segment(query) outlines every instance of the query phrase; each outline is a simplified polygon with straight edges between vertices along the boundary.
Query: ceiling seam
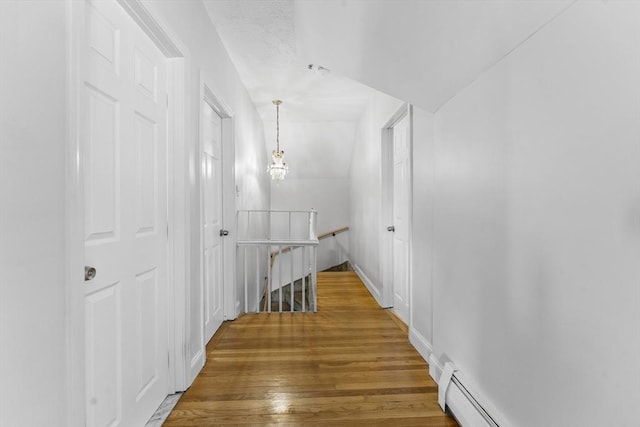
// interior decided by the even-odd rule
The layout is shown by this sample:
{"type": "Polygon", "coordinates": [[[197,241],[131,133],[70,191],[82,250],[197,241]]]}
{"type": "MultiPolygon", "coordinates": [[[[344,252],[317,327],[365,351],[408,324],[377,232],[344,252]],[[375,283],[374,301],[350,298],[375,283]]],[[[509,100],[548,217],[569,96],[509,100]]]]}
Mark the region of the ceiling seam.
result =
{"type": "Polygon", "coordinates": [[[517,50],[533,37],[563,14],[569,9],[576,4],[580,0],[574,0],[567,5],[541,25],[534,31],[502,56],[482,69],[477,75],[466,84],[460,87],[455,93],[440,104],[431,114],[435,114],[457,96],[471,86],[490,70],[508,58],[511,54],[517,50]]]}

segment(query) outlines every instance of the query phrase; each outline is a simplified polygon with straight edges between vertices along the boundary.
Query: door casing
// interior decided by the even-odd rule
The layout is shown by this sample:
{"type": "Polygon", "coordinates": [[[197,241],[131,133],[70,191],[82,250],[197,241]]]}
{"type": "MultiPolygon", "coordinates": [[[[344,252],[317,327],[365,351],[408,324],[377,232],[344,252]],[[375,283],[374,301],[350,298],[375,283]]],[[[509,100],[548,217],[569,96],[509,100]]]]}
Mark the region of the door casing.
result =
{"type": "Polygon", "coordinates": [[[409,116],[409,178],[408,225],[409,243],[408,258],[409,302],[409,325],[411,329],[413,307],[412,246],[413,237],[412,228],[413,219],[412,215],[413,191],[413,148],[413,110],[411,104],[404,104],[396,111],[382,128],[381,133],[381,232],[380,254],[381,258],[382,298],[383,307],[388,308],[393,306],[394,300],[393,277],[393,236],[387,229],[393,222],[393,127],[405,117],[409,116]]]}
{"type": "MultiPolygon", "coordinates": [[[[234,165],[235,161],[233,137],[233,111],[223,99],[215,94],[211,87],[213,79],[209,79],[204,71],[200,72],[200,80],[199,105],[204,101],[216,111],[221,118],[222,126],[222,202],[223,206],[222,219],[223,227],[229,231],[229,235],[224,238],[222,243],[223,261],[223,320],[234,320],[239,315],[239,304],[237,300],[235,282],[235,216],[234,165]]],[[[191,292],[196,291],[202,297],[204,293],[204,276],[203,272],[204,260],[204,248],[202,239],[204,210],[202,205],[203,195],[201,181],[197,183],[200,189],[197,223],[193,225],[198,229],[197,244],[200,253],[191,255],[199,258],[200,272],[197,282],[191,281],[187,282],[184,304],[185,310],[183,320],[187,331],[191,327],[190,323],[192,319],[189,306],[191,299],[191,292]],[[192,288],[193,283],[197,283],[197,289],[192,288]]],[[[205,340],[203,304],[200,308],[198,327],[202,328],[202,338],[197,352],[193,353],[188,347],[184,347],[184,360],[185,384],[190,385],[199,371],[204,365],[206,357],[205,350],[206,344],[205,340]]],[[[197,172],[193,175],[200,181],[202,176],[201,166],[202,141],[199,136],[193,162],[197,168],[197,172]]],[[[185,335],[184,345],[188,345],[189,335],[185,335]]],[[[203,132],[201,123],[199,132],[203,132]]],[[[201,111],[196,112],[201,117],[201,111]]]]}
{"type": "MultiPolygon", "coordinates": [[[[184,255],[188,245],[190,227],[185,203],[181,199],[188,188],[187,172],[188,146],[179,142],[190,140],[185,111],[188,101],[189,73],[188,50],[175,35],[167,31],[167,26],[158,20],[158,16],[139,0],[118,0],[118,2],[163,53],[168,63],[168,148],[169,154],[167,163],[168,183],[168,195],[167,294],[168,298],[167,311],[170,356],[168,361],[169,385],[167,393],[187,389],[183,345],[187,332],[184,325],[185,307],[185,285],[190,278],[184,255]]],[[[66,344],[67,352],[67,413],[68,425],[85,425],[85,340],[83,291],[84,281],[84,213],[85,205],[83,177],[83,159],[85,154],[80,139],[80,122],[82,71],[85,60],[81,45],[86,30],[84,26],[85,2],[66,0],[67,18],[67,133],[66,173],[67,191],[67,224],[66,253],[68,262],[66,266],[67,336],[66,344]]]]}
{"type": "Polygon", "coordinates": [[[235,256],[236,252],[235,219],[235,155],[233,137],[234,123],[233,119],[234,113],[227,103],[211,89],[213,80],[206,77],[205,72],[201,72],[201,93],[200,99],[206,101],[217,113],[221,117],[222,127],[222,203],[223,207],[222,216],[223,226],[230,234],[223,239],[222,247],[223,253],[223,285],[224,289],[223,296],[223,312],[224,320],[233,320],[240,314],[240,309],[235,282],[235,256]]]}

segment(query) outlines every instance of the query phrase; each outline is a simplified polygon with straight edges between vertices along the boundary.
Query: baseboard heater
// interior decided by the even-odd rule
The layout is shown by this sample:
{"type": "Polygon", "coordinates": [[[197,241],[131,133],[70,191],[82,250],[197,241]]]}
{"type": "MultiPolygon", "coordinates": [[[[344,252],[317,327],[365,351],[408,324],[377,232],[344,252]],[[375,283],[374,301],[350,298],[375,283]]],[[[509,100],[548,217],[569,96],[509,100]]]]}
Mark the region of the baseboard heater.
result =
{"type": "Polygon", "coordinates": [[[461,380],[461,376],[452,364],[446,363],[439,381],[438,380],[439,398],[439,402],[444,410],[449,409],[451,413],[463,427],[500,427],[494,419],[473,395],[461,380]]]}

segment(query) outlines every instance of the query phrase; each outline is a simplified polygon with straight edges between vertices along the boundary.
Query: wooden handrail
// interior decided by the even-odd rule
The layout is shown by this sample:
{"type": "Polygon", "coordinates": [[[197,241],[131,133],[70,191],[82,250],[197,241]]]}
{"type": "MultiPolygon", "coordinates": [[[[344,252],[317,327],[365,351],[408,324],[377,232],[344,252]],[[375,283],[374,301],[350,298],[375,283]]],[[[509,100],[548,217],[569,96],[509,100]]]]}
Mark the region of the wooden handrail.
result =
{"type": "MultiPolygon", "coordinates": [[[[321,234],[318,236],[318,240],[322,240],[326,238],[349,230],[349,226],[345,226],[321,234]]],[[[273,267],[275,260],[276,255],[287,252],[291,251],[292,247],[290,246],[285,246],[279,249],[281,250],[272,251],[271,256],[271,266],[273,267]]]]}
{"type": "Polygon", "coordinates": [[[325,233],[323,233],[318,236],[318,240],[322,240],[323,239],[331,236],[335,236],[335,235],[349,230],[349,226],[344,226],[325,233]]]}

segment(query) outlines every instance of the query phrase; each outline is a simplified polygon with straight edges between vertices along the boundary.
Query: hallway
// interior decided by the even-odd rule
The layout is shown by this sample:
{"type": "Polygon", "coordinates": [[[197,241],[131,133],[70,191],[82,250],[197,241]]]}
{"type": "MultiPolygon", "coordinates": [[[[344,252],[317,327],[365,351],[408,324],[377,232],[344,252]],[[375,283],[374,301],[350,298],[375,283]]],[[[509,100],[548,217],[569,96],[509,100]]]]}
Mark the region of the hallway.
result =
{"type": "MultiPolygon", "coordinates": [[[[0,187],[0,427],[141,427],[166,396],[187,391],[167,425],[206,425],[213,419],[227,423],[310,425],[386,424],[451,425],[435,403],[436,383],[451,386],[445,404],[465,427],[488,421],[503,427],[638,426],[640,409],[640,0],[375,0],[54,0],[44,1],[0,0],[0,187]],[[267,217],[242,225],[238,212],[308,211],[317,211],[317,233],[349,226],[340,243],[370,296],[352,275],[341,276],[344,283],[322,280],[320,313],[312,315],[249,315],[247,283],[265,283],[271,254],[244,268],[237,246],[245,227],[258,239],[273,239],[279,225],[267,217]],[[274,182],[269,173],[274,151],[286,152],[287,179],[274,182]],[[406,307],[408,332],[401,332],[380,307],[399,306],[406,307]],[[205,347],[221,323],[215,346],[205,347]]],[[[317,262],[342,248],[329,245],[317,262]]]]}
{"type": "Polygon", "coordinates": [[[407,340],[406,333],[397,326],[387,312],[379,307],[354,272],[318,273],[318,314],[247,314],[222,326],[207,347],[207,363],[191,388],[184,394],[164,426],[190,426],[246,424],[257,425],[347,425],[457,426],[456,422],[442,412],[437,403],[437,386],[428,374],[428,366],[407,340]]]}

